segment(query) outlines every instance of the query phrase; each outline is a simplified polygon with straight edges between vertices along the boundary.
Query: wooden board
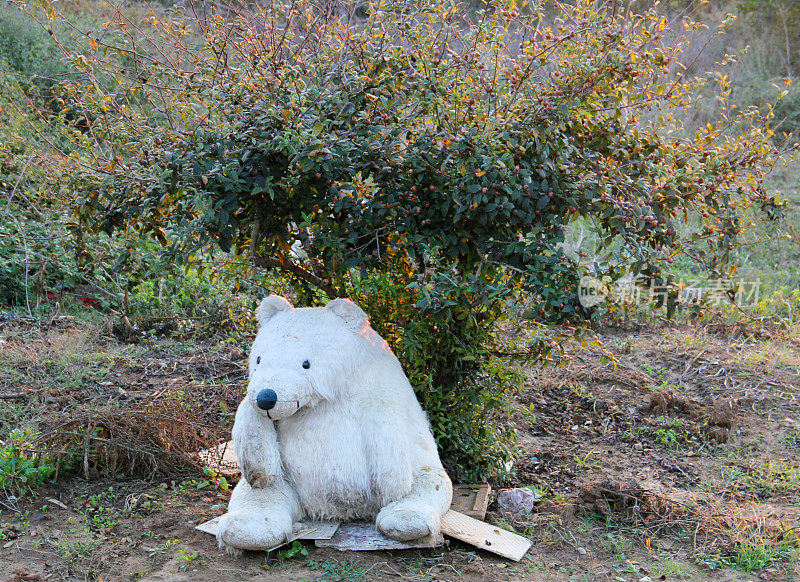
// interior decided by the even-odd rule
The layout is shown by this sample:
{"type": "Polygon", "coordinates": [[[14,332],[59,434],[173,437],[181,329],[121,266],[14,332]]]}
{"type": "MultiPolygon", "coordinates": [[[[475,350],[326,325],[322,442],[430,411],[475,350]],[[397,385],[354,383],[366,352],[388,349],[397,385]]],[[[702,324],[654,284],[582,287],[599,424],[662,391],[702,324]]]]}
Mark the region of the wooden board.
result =
{"type": "Polygon", "coordinates": [[[521,559],[533,543],[528,539],[508,531],[454,511],[449,511],[442,519],[441,529],[444,534],[479,548],[502,556],[517,561],[521,559]]]}
{"type": "Polygon", "coordinates": [[[491,488],[489,484],[461,484],[453,486],[453,499],[450,509],[479,520],[485,519],[491,488]]]}
{"type": "Polygon", "coordinates": [[[226,477],[238,477],[240,470],[236,456],[233,449],[233,442],[229,441],[220,444],[215,447],[208,448],[197,452],[198,457],[203,464],[219,474],[226,477]]]}
{"type": "Polygon", "coordinates": [[[399,550],[421,548],[432,548],[440,546],[445,542],[442,536],[435,537],[431,536],[407,542],[402,542],[386,537],[376,529],[374,523],[360,522],[354,522],[341,525],[331,539],[317,539],[314,544],[318,547],[328,547],[344,551],[399,550]]]}

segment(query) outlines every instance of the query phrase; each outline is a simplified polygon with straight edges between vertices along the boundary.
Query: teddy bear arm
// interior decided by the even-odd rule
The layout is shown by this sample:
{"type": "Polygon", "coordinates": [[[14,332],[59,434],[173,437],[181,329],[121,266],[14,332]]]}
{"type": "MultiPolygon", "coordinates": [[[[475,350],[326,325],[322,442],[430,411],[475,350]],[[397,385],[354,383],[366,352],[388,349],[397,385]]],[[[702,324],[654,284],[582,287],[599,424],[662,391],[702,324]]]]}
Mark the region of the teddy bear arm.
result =
{"type": "Polygon", "coordinates": [[[238,408],[232,432],[234,450],[243,476],[248,483],[254,488],[262,488],[273,484],[282,476],[280,452],[274,422],[260,415],[246,397],[238,408]]]}

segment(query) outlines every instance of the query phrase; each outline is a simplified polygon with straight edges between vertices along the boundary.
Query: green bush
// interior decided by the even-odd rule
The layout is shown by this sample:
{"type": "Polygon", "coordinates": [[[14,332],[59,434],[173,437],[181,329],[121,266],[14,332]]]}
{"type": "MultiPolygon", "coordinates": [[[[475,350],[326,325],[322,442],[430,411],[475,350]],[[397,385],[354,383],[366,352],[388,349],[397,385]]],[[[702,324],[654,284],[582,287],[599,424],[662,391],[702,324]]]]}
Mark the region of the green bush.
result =
{"type": "Polygon", "coordinates": [[[0,220],[0,254],[4,259],[0,264],[0,303],[10,306],[34,303],[45,293],[55,291],[63,287],[72,288],[82,280],[73,258],[63,244],[58,244],[59,239],[64,239],[67,235],[66,231],[57,219],[30,218],[21,213],[18,205],[12,205],[9,211],[15,214],[13,220],[6,214],[5,220],[0,220]]]}
{"type": "Polygon", "coordinates": [[[0,489],[17,494],[32,490],[39,485],[52,477],[56,471],[56,464],[50,456],[36,451],[33,443],[35,435],[29,429],[13,429],[9,435],[5,443],[0,446],[0,489]]]}
{"type": "Polygon", "coordinates": [[[496,481],[503,480],[509,462],[514,459],[516,437],[509,421],[515,395],[522,384],[523,375],[493,353],[499,343],[481,315],[474,313],[474,307],[482,301],[476,296],[484,289],[458,285],[454,277],[446,289],[440,287],[435,294],[438,303],[432,303],[429,289],[420,290],[411,270],[392,273],[374,273],[369,277],[357,279],[351,295],[369,314],[373,326],[387,341],[398,356],[430,420],[440,453],[452,477],[467,482],[475,482],[490,478],[496,481]]]}
{"type": "MultiPolygon", "coordinates": [[[[794,84],[787,90],[787,94],[779,101],[775,104],[774,109],[775,120],[777,131],[781,134],[785,133],[793,136],[796,141],[800,135],[800,86],[794,84]]],[[[800,77],[795,80],[800,83],[800,77]]],[[[776,80],[776,84],[781,83],[781,81],[776,80]]]]}
{"type": "MultiPolygon", "coordinates": [[[[54,39],[44,28],[31,17],[7,2],[3,2],[0,6],[0,61],[9,68],[24,90],[46,103],[52,98],[59,83],[72,73],[69,64],[64,61],[64,55],[54,39]]],[[[59,37],[65,41],[70,49],[74,49],[75,43],[71,42],[63,27],[58,23],[54,23],[59,37]]]]}
{"type": "Polygon", "coordinates": [[[757,305],[754,314],[760,316],[770,317],[775,319],[780,323],[787,327],[791,327],[800,323],[800,290],[796,289],[790,289],[786,287],[780,287],[770,294],[762,298],[757,305]]]}
{"type": "MultiPolygon", "coordinates": [[[[129,315],[143,318],[154,317],[171,317],[196,319],[198,326],[213,326],[218,328],[221,322],[233,320],[240,322],[246,318],[250,319],[256,299],[256,293],[249,289],[237,290],[230,279],[209,273],[198,273],[197,269],[190,268],[185,270],[178,269],[155,272],[149,277],[136,285],[129,295],[129,315]]],[[[259,291],[258,295],[263,296],[265,292],[259,291]]]]}

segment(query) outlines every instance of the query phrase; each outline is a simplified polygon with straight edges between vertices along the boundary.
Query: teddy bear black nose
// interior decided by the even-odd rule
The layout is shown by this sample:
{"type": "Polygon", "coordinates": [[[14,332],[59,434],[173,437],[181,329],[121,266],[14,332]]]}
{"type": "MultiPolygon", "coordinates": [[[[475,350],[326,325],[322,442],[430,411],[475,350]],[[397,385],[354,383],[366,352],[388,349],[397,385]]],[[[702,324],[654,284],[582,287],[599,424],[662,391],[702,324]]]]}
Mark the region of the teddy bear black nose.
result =
{"type": "Polygon", "coordinates": [[[256,399],[256,403],[259,408],[263,410],[268,410],[272,409],[275,405],[277,401],[277,395],[275,391],[271,389],[263,389],[257,394],[256,399]]]}

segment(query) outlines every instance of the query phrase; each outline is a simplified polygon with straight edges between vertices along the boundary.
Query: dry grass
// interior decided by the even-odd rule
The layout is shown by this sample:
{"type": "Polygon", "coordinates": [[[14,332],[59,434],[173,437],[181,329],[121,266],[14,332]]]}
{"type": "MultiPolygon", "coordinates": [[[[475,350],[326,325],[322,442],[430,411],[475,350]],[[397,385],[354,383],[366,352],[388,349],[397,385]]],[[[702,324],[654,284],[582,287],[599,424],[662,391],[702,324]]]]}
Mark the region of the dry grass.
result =
{"type": "Polygon", "coordinates": [[[97,351],[99,340],[108,327],[105,322],[90,323],[72,318],[68,318],[37,327],[24,324],[0,326],[0,360],[10,364],[37,365],[48,363],[63,363],[97,351]]]}
{"type": "Polygon", "coordinates": [[[196,453],[227,438],[225,428],[210,423],[200,414],[174,398],[166,398],[147,405],[132,407],[107,406],[100,408],[89,407],[63,412],[48,420],[34,443],[43,451],[58,458],[62,467],[80,471],[86,479],[119,475],[153,478],[157,476],[178,476],[196,472],[203,465],[196,453]]]}

